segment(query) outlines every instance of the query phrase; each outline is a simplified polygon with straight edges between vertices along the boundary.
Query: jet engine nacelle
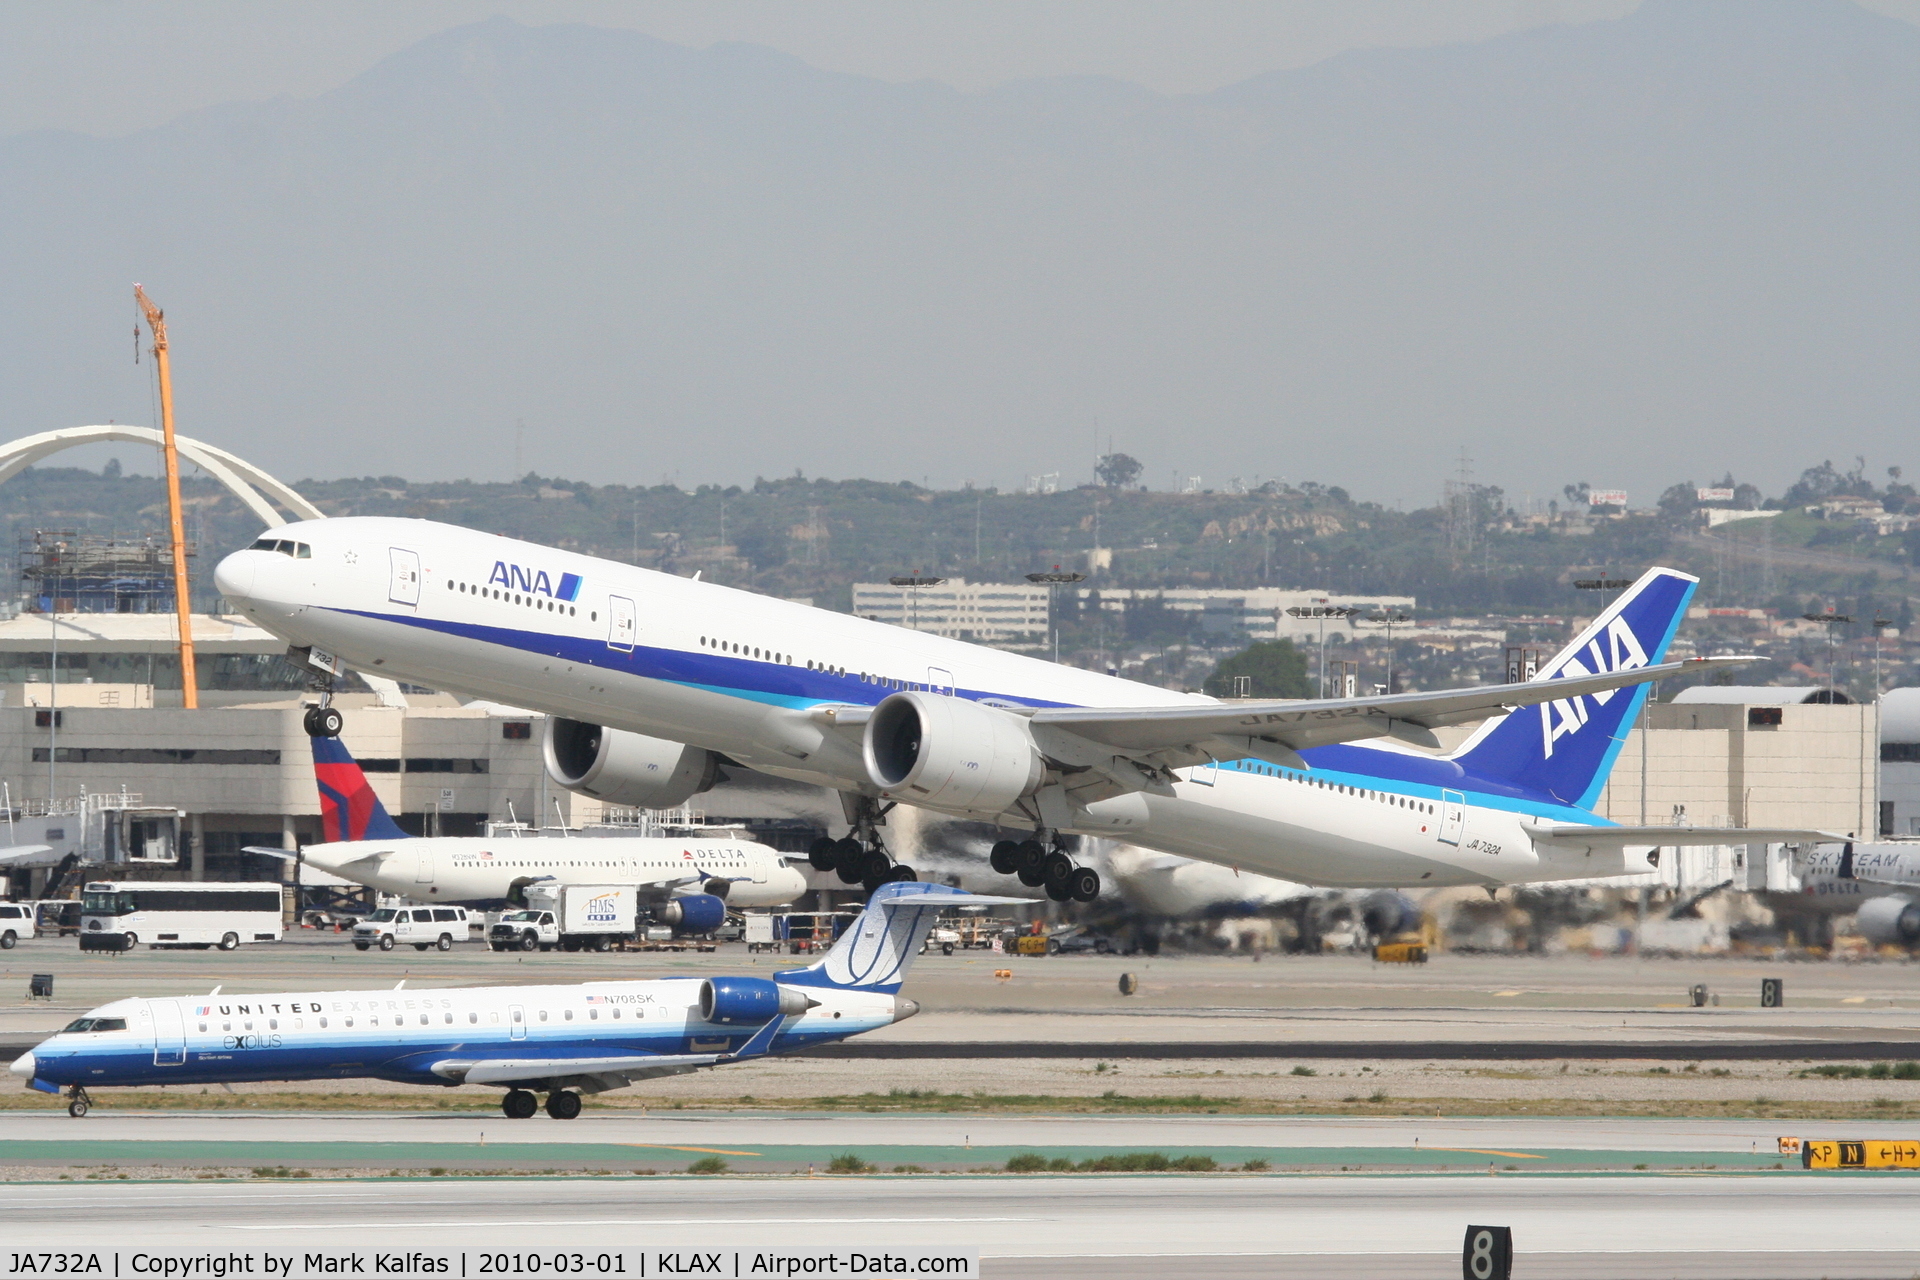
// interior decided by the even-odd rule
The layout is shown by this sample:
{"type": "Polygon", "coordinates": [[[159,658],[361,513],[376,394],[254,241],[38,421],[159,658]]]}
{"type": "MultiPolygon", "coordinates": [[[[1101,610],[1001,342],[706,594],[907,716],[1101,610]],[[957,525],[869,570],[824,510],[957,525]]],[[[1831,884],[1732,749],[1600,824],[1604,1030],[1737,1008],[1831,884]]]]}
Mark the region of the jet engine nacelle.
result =
{"type": "Polygon", "coordinates": [[[705,1022],[728,1024],[742,1023],[760,1025],[777,1016],[801,1015],[817,1004],[802,992],[764,979],[736,977],[706,979],[701,986],[699,1001],[700,1015],[705,1022]]]}
{"type": "Polygon", "coordinates": [[[1869,899],[1857,909],[1856,923],[1860,933],[1875,945],[1912,946],[1920,942],[1920,902],[1904,896],[1892,895],[1869,899]]]}
{"type": "Polygon", "coordinates": [[[938,807],[997,815],[1039,787],[1045,765],[1024,717],[957,697],[916,692],[895,693],[878,704],[866,727],[863,756],[870,782],[884,791],[938,807]]]}
{"type": "Polygon", "coordinates": [[[614,805],[653,809],[671,808],[712,787],[719,778],[719,762],[711,752],[682,743],[550,716],[544,734],[544,759],[549,776],[561,786],[614,805]]]}
{"type": "Polygon", "coordinates": [[[696,893],[674,898],[654,909],[654,918],[659,922],[673,927],[676,932],[697,934],[709,932],[721,926],[726,920],[726,905],[721,897],[707,893],[696,893]]]}

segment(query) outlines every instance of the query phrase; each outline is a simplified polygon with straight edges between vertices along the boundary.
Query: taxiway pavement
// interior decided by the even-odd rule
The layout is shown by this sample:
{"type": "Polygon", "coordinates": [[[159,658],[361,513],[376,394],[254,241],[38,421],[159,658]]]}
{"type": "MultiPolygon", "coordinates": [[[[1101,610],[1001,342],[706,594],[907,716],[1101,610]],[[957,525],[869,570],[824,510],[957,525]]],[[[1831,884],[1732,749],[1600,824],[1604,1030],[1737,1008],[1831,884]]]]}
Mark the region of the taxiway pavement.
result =
{"type": "Polygon", "coordinates": [[[1792,1173],[1742,1176],[1517,1177],[916,1177],[882,1178],[442,1180],[260,1185],[196,1184],[35,1185],[0,1188],[10,1248],[72,1245],[77,1239],[204,1250],[319,1247],[348,1238],[385,1247],[664,1248],[965,1247],[979,1252],[985,1277],[1330,1276],[1440,1277],[1458,1274],[1460,1241],[1469,1222],[1513,1228],[1518,1274],[1534,1277],[1829,1277],[1909,1275],[1920,1266],[1920,1242],[1911,1224],[1920,1205],[1920,1182],[1903,1177],[1827,1177],[1792,1173]]]}

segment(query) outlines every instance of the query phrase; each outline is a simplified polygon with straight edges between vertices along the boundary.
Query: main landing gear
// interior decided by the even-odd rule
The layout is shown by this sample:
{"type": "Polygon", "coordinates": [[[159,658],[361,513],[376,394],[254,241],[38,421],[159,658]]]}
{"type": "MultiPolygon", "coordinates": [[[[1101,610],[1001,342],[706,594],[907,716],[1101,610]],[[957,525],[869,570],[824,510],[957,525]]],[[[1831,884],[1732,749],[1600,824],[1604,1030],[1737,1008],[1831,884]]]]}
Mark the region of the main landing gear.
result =
{"type": "MultiPolygon", "coordinates": [[[[544,1108],[549,1117],[558,1120],[570,1120],[578,1117],[583,1107],[579,1093],[556,1088],[550,1091],[544,1108]]],[[[502,1111],[508,1119],[530,1119],[540,1107],[533,1091],[516,1088],[506,1093],[502,1100],[502,1111]]]]}
{"type": "Polygon", "coordinates": [[[915,868],[895,862],[885,847],[877,831],[891,805],[883,808],[870,797],[843,794],[843,801],[852,829],[848,837],[837,840],[826,837],[816,840],[809,849],[809,863],[815,870],[836,873],[842,882],[849,885],[859,884],[869,893],[886,883],[898,881],[917,881],[919,877],[915,868]]]}
{"type": "Polygon", "coordinates": [[[1101,883],[1098,873],[1091,868],[1076,865],[1056,834],[1050,842],[1051,848],[1036,838],[1023,841],[1001,840],[993,846],[989,861],[996,873],[1016,875],[1028,887],[1044,887],[1050,899],[1061,902],[1074,901],[1086,903],[1094,901],[1099,895],[1101,883]]]}

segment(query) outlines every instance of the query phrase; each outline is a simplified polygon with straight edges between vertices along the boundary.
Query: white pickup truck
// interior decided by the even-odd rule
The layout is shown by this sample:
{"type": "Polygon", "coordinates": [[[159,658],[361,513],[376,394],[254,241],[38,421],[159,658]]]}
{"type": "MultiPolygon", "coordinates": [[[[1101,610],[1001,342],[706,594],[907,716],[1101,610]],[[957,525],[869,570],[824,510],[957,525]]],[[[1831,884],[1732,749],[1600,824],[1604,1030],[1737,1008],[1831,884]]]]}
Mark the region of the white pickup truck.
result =
{"type": "Polygon", "coordinates": [[[489,931],[488,942],[492,950],[607,950],[615,937],[633,936],[638,912],[637,889],[631,885],[561,885],[533,884],[525,889],[528,908],[503,914],[489,931]]]}

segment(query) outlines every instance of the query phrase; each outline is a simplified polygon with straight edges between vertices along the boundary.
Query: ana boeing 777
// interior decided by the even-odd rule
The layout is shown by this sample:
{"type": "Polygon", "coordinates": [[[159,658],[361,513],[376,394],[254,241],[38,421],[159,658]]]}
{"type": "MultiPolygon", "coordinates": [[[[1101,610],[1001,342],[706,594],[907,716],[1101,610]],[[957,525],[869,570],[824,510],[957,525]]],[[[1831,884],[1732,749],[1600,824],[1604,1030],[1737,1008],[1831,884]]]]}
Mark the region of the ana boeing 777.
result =
{"type": "MultiPolygon", "coordinates": [[[[1670,569],[1651,568],[1526,683],[1351,699],[1223,702],[707,583],[429,521],[341,517],[286,525],[221,561],[215,578],[222,595],[320,673],[349,667],[546,711],[546,767],[559,784],[619,804],[667,808],[712,785],[725,761],[841,792],[851,833],[815,846],[813,864],[872,887],[904,874],[883,845],[884,814],[896,803],[998,824],[1010,834],[993,848],[993,866],[1063,900],[1097,896],[1098,875],[1075,862],[1064,835],[1101,836],[1307,884],[1354,887],[1510,884],[1645,872],[1649,845],[1835,838],[1825,832],[1620,827],[1593,810],[1651,680],[1743,659],[1664,660],[1698,580],[1670,569]],[[1461,746],[1442,752],[1434,729],[1485,721],[1461,746]]],[[[310,715],[317,732],[338,732],[339,711],[324,705],[310,715]]]]}

